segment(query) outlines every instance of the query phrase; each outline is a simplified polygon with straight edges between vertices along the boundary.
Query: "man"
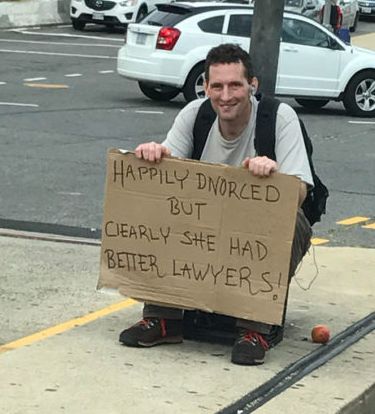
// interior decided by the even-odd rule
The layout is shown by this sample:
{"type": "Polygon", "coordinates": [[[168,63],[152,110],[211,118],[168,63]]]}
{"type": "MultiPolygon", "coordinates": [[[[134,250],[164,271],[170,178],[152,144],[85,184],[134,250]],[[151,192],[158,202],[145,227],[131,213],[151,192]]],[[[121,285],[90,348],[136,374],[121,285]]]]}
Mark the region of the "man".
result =
{"type": "MultiPolygon", "coordinates": [[[[299,206],[306,196],[307,187],[313,183],[303,138],[297,116],[292,108],[285,104],[280,104],[277,115],[275,148],[277,163],[271,159],[255,155],[254,143],[255,125],[258,102],[253,95],[259,83],[253,74],[249,55],[237,45],[226,44],[213,48],[208,54],[205,65],[205,91],[217,115],[209,133],[201,158],[205,162],[223,163],[246,168],[250,174],[260,177],[267,177],[276,171],[300,177],[299,206]]],[[[143,320],[122,332],[119,340],[128,346],[148,347],[165,343],[178,343],[183,341],[182,328],[183,311],[181,309],[144,304],[143,320]]],[[[177,116],[163,144],[152,142],[139,145],[135,151],[136,157],[152,162],[160,162],[164,156],[192,157],[193,148],[193,128],[198,110],[203,100],[197,100],[188,104],[177,116]]],[[[269,346],[264,336],[270,332],[271,326],[263,323],[238,319],[236,325],[238,329],[238,336],[233,347],[231,359],[233,363],[249,365],[260,364],[264,362],[265,353],[269,346]]],[[[290,274],[292,276],[298,264],[310,246],[311,228],[301,209],[299,209],[292,251],[290,274]]]]}
{"type": "MultiPolygon", "coordinates": [[[[343,15],[341,7],[337,4],[337,0],[331,0],[331,7],[329,23],[331,25],[333,33],[337,34],[338,35],[343,23],[343,15]]],[[[320,13],[320,23],[324,23],[325,4],[323,6],[320,13]]]]}

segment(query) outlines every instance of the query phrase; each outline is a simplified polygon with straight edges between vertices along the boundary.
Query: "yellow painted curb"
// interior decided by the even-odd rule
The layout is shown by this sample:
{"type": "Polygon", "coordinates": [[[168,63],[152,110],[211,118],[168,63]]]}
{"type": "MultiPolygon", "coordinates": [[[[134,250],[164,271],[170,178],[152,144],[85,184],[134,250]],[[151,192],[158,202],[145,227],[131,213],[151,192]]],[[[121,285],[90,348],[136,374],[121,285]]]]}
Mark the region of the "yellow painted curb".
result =
{"type": "Polygon", "coordinates": [[[0,354],[9,351],[29,345],[39,341],[43,340],[71,329],[75,327],[81,326],[117,311],[132,306],[137,303],[135,300],[127,299],[83,316],[65,322],[25,337],[0,346],[0,354]]]}

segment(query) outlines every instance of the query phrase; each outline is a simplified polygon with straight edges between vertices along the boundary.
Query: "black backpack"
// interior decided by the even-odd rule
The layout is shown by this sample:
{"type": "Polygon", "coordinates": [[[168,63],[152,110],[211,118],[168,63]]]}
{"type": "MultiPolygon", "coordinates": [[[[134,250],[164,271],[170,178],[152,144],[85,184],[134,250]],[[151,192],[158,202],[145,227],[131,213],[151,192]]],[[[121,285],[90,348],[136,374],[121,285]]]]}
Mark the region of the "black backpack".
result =
{"type": "MultiPolygon", "coordinates": [[[[266,96],[262,96],[259,100],[256,122],[254,147],[259,156],[265,156],[276,161],[275,148],[276,118],[280,101],[274,98],[266,96]]],[[[303,212],[311,225],[321,220],[321,215],[326,213],[326,204],[329,193],[327,188],[316,175],[312,160],[313,147],[303,122],[299,119],[314,184],[314,188],[309,191],[302,205],[303,212]]],[[[208,98],[199,108],[193,129],[193,151],[192,158],[196,160],[200,160],[210,129],[216,117],[216,115],[208,98]]]]}

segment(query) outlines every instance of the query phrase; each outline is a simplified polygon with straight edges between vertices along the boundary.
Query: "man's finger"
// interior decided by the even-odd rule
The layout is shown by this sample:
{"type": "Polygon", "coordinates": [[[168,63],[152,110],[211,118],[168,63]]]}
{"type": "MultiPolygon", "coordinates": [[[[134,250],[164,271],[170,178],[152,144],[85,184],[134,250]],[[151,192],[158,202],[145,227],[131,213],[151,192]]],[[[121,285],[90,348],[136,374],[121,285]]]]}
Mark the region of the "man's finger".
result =
{"type": "Polygon", "coordinates": [[[151,142],[148,147],[148,159],[150,162],[154,162],[155,160],[156,144],[153,142],[151,142]]]}
{"type": "Polygon", "coordinates": [[[143,145],[141,144],[137,146],[135,150],[135,154],[137,158],[142,158],[142,147],[143,145]]]}
{"type": "Polygon", "coordinates": [[[156,162],[160,162],[160,161],[162,157],[162,153],[163,147],[160,145],[156,145],[155,148],[155,160],[156,162]]]}

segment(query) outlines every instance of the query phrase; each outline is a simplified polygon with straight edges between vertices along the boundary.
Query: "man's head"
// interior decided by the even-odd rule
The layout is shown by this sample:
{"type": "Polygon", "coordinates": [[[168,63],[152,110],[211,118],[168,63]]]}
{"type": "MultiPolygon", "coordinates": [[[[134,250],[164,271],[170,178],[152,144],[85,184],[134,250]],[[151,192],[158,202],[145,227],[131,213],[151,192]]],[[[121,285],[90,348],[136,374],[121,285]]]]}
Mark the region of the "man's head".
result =
{"type": "Polygon", "coordinates": [[[239,122],[246,121],[250,115],[250,102],[249,97],[253,89],[257,89],[258,81],[254,76],[249,54],[236,45],[230,44],[223,44],[210,50],[206,58],[205,71],[205,88],[206,94],[211,100],[212,106],[218,115],[220,121],[235,122],[239,122]]]}
{"type": "Polygon", "coordinates": [[[206,84],[209,80],[210,74],[210,67],[213,65],[223,64],[238,63],[242,63],[244,70],[244,77],[247,79],[251,79],[254,77],[252,65],[249,54],[245,51],[239,46],[234,44],[222,44],[218,46],[211,49],[208,54],[206,58],[205,65],[205,76],[206,84]]]}

